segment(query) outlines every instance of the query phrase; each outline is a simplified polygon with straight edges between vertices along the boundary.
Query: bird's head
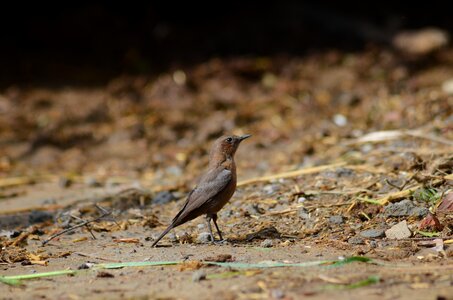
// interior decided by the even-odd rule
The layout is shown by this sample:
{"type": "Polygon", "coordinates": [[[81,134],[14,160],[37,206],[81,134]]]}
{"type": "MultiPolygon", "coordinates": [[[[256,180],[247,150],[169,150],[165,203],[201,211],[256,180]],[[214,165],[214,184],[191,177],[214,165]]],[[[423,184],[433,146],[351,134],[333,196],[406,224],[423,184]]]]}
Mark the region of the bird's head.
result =
{"type": "Polygon", "coordinates": [[[252,136],[248,134],[240,136],[232,135],[226,135],[219,138],[215,141],[211,149],[210,155],[211,159],[219,159],[226,156],[230,156],[233,157],[240,143],[244,140],[252,136]]]}

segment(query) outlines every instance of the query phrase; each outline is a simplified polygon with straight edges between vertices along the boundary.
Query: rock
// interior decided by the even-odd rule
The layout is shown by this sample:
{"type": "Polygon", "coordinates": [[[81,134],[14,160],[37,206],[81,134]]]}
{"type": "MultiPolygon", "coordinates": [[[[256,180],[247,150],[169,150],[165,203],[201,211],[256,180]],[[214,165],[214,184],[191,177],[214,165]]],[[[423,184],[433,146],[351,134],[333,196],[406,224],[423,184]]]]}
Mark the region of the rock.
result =
{"type": "Polygon", "coordinates": [[[194,272],[192,276],[192,281],[195,282],[200,282],[201,280],[205,280],[206,278],[206,272],[203,270],[198,270],[194,272]]]}
{"type": "Polygon", "coordinates": [[[367,229],[369,230],[365,230],[361,232],[360,231],[360,236],[366,238],[376,238],[384,236],[384,230],[380,229],[367,229]]]}
{"type": "Polygon", "coordinates": [[[249,215],[260,215],[264,213],[265,211],[256,204],[251,204],[246,206],[246,210],[249,215]]]}
{"type": "Polygon", "coordinates": [[[67,188],[71,186],[73,182],[70,178],[66,177],[60,177],[58,181],[58,183],[59,187],[63,188],[67,188]]]}
{"type": "Polygon", "coordinates": [[[96,277],[101,278],[114,278],[115,276],[111,273],[103,271],[98,271],[98,272],[96,276],[96,277]]]}
{"type": "Polygon", "coordinates": [[[155,197],[153,198],[152,202],[156,204],[166,204],[170,202],[175,201],[176,199],[172,193],[168,191],[164,191],[157,193],[155,197]]]}
{"type": "Polygon", "coordinates": [[[396,239],[398,240],[408,238],[411,236],[411,232],[408,227],[407,224],[406,220],[404,220],[393,226],[385,232],[386,237],[390,239],[396,239]]]}
{"type": "Polygon", "coordinates": [[[197,241],[201,243],[208,243],[212,241],[211,239],[211,235],[207,232],[203,232],[199,234],[197,238],[197,241]]]}
{"type": "Polygon", "coordinates": [[[349,244],[359,245],[364,244],[364,242],[363,238],[356,236],[349,238],[348,241],[349,244]]]}
{"type": "Polygon", "coordinates": [[[172,242],[177,242],[178,240],[178,239],[175,233],[172,232],[168,234],[168,239],[172,242]]]}
{"type": "Polygon", "coordinates": [[[304,196],[300,197],[297,199],[298,204],[299,203],[302,203],[306,201],[307,200],[306,197],[302,197],[304,196]]]}
{"type": "Polygon", "coordinates": [[[311,219],[310,218],[309,212],[306,209],[302,207],[303,208],[299,209],[298,213],[299,217],[305,220],[311,219]]]}
{"type": "Polygon", "coordinates": [[[100,187],[101,185],[101,184],[96,178],[89,176],[87,177],[85,177],[84,180],[85,185],[86,185],[90,187],[100,187]]]}
{"type": "Polygon", "coordinates": [[[199,229],[203,229],[207,226],[203,223],[201,223],[197,225],[197,228],[199,229]]]}
{"type": "Polygon", "coordinates": [[[384,216],[387,217],[393,217],[412,216],[419,217],[424,216],[428,213],[428,209],[427,209],[423,207],[416,207],[411,200],[404,200],[396,203],[392,203],[388,205],[384,208],[384,216]]]}
{"type": "Polygon", "coordinates": [[[275,184],[269,184],[263,187],[264,194],[265,192],[268,195],[274,194],[276,192],[280,189],[280,186],[275,184]]]}
{"type": "Polygon", "coordinates": [[[445,46],[449,43],[449,36],[447,32],[443,30],[436,28],[424,28],[419,30],[407,31],[403,31],[395,35],[392,42],[394,47],[403,52],[412,55],[424,55],[428,54],[445,46]]]}
{"type": "Polygon", "coordinates": [[[271,295],[272,299],[283,299],[285,296],[284,292],[282,290],[278,289],[272,289],[271,291],[271,295]]]}
{"type": "Polygon", "coordinates": [[[343,216],[339,215],[333,215],[335,216],[330,216],[329,218],[329,222],[332,224],[340,224],[344,223],[344,219],[343,216]]]}
{"type": "Polygon", "coordinates": [[[261,247],[268,248],[273,247],[273,240],[269,239],[264,240],[261,244],[261,247]]]}
{"type": "Polygon", "coordinates": [[[49,212],[43,211],[32,211],[29,216],[29,223],[32,224],[41,223],[53,219],[53,214],[49,212]]]}
{"type": "Polygon", "coordinates": [[[341,114],[337,114],[333,116],[333,121],[337,126],[342,127],[346,126],[348,122],[347,118],[343,115],[341,114]]]}

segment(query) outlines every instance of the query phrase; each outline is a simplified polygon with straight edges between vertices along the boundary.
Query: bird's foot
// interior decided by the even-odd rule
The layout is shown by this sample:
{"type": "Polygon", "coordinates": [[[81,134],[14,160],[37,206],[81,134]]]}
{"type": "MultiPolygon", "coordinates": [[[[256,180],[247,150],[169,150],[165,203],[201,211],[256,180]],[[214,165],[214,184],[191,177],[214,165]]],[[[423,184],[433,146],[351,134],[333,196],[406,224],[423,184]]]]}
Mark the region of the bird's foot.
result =
{"type": "Polygon", "coordinates": [[[216,240],[212,241],[212,244],[217,245],[227,245],[228,243],[229,242],[225,239],[221,239],[223,240],[216,240]]]}

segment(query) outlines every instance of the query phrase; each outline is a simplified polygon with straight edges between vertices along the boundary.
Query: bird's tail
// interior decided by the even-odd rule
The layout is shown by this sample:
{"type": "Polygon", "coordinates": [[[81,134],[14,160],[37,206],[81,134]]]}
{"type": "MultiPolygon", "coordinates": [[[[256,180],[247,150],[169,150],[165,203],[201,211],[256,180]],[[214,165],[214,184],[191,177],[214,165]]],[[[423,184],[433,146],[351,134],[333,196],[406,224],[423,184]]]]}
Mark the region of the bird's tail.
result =
{"type": "Polygon", "coordinates": [[[170,230],[174,228],[174,224],[172,223],[171,225],[167,227],[168,228],[164,230],[161,234],[153,243],[151,247],[153,247],[167,234],[170,230]]]}

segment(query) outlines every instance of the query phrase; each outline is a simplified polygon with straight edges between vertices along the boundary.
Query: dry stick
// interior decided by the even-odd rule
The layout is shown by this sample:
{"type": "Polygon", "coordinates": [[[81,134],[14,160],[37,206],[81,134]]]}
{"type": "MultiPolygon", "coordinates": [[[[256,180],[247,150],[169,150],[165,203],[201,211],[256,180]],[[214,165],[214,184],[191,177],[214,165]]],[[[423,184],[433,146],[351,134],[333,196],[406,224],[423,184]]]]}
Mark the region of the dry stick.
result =
{"type": "MultiPolygon", "coordinates": [[[[424,185],[420,184],[419,184],[415,186],[410,188],[387,195],[376,200],[376,201],[380,203],[378,204],[385,205],[393,200],[395,200],[403,198],[410,195],[413,192],[424,185]]],[[[445,176],[441,179],[435,180],[433,181],[432,185],[437,185],[441,183],[445,180],[453,180],[453,174],[452,174],[445,176]]]]}
{"type": "MultiPolygon", "coordinates": [[[[92,238],[96,240],[96,238],[89,225],[90,224],[86,224],[86,227],[90,234],[91,234],[92,238]]],[[[70,216],[73,218],[83,222],[84,220],[78,217],[71,214],[70,216]]]]}
{"type": "Polygon", "coordinates": [[[116,262],[120,262],[122,261],[118,260],[107,258],[102,257],[91,254],[80,252],[72,252],[80,256],[92,258],[107,261],[116,262]]]}
{"type": "Polygon", "coordinates": [[[338,167],[343,166],[347,163],[344,162],[339,162],[341,163],[335,163],[330,165],[326,165],[308,168],[292,171],[281,173],[274,175],[265,176],[256,178],[254,178],[242,181],[237,184],[237,186],[241,186],[259,182],[263,182],[270,181],[276,179],[288,178],[295,177],[301,175],[316,173],[322,171],[338,167]]]}
{"type": "Polygon", "coordinates": [[[96,218],[89,220],[83,222],[66,229],[60,232],[53,235],[47,239],[42,242],[43,247],[45,245],[53,239],[64,234],[73,230],[87,225],[93,222],[96,222],[109,215],[113,212],[109,211],[107,211],[100,216],[96,218]]]}

